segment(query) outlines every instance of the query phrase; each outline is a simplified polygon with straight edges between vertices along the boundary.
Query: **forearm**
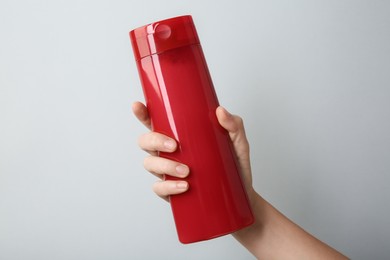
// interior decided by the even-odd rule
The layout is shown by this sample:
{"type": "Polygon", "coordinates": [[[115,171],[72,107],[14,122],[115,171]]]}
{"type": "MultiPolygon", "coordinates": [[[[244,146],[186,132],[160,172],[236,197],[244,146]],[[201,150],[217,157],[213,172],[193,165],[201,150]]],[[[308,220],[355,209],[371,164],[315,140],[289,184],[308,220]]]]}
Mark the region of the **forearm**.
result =
{"type": "Polygon", "coordinates": [[[347,258],[329,246],[314,237],[305,231],[282,214],[255,192],[253,191],[250,198],[255,219],[255,223],[251,226],[235,233],[232,235],[254,255],[259,259],[347,259],[347,258]]]}

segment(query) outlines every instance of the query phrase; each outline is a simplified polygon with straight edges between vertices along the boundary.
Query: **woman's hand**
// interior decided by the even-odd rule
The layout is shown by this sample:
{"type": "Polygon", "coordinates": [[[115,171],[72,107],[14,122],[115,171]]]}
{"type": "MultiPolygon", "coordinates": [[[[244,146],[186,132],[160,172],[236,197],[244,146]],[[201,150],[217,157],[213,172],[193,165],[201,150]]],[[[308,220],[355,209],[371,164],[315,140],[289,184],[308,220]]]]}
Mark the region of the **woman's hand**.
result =
{"type": "MultiPolygon", "coordinates": [[[[188,190],[188,183],[184,180],[164,180],[164,174],[180,178],[184,178],[190,174],[188,166],[174,161],[163,158],[157,156],[158,152],[173,152],[177,149],[177,144],[175,140],[167,136],[154,132],[149,132],[140,136],[138,141],[139,147],[150,154],[144,161],[144,168],[151,173],[161,179],[153,185],[153,191],[159,196],[167,200],[170,195],[179,194],[188,190]]],[[[244,184],[246,188],[249,198],[253,197],[252,178],[250,163],[249,146],[245,133],[243,122],[241,118],[230,114],[225,108],[218,107],[216,111],[217,118],[222,127],[228,131],[234,147],[238,160],[244,184]]],[[[151,131],[151,123],[146,106],[139,102],[135,102],[132,107],[133,112],[140,122],[144,124],[151,131]]]]}

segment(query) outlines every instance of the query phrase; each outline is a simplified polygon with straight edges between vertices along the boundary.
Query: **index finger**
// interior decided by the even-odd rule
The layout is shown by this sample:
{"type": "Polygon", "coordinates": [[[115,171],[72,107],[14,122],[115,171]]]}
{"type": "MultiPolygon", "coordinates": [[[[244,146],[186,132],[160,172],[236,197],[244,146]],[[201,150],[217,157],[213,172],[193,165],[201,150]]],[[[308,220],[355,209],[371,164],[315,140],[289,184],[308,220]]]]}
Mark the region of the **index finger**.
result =
{"type": "Polygon", "coordinates": [[[147,108],[143,103],[137,101],[132,104],[132,109],[134,114],[141,123],[145,125],[148,129],[151,129],[151,123],[147,108]]]}

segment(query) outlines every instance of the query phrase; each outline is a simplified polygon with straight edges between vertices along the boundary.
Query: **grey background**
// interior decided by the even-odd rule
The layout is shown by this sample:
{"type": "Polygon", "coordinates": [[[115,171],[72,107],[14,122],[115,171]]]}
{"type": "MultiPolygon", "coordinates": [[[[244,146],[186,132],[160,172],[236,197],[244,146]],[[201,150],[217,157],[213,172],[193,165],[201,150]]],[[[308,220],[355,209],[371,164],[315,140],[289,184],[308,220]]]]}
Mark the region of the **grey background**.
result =
{"type": "Polygon", "coordinates": [[[132,116],[130,108],[132,102],[143,98],[127,34],[130,29],[158,20],[184,14],[193,14],[221,104],[244,118],[250,143],[255,187],[272,204],[311,233],[355,259],[388,259],[390,255],[390,177],[390,122],[390,5],[388,1],[133,1],[90,1],[82,0],[53,1],[1,0],[0,8],[0,259],[254,259],[230,236],[191,245],[181,245],[177,239],[169,206],[150,191],[155,178],[145,172],[141,163],[145,154],[138,149],[135,139],[146,130],[132,116]]]}

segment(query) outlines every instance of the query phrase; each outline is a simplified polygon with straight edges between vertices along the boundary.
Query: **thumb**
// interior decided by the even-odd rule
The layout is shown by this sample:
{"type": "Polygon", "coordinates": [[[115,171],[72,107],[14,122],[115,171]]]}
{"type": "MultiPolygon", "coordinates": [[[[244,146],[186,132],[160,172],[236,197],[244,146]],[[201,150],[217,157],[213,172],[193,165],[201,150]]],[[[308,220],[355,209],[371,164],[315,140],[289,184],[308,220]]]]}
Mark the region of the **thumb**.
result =
{"type": "Polygon", "coordinates": [[[252,187],[252,179],[251,175],[249,143],[246,136],[243,122],[242,118],[236,115],[231,114],[224,108],[220,106],[216,110],[216,115],[220,125],[228,131],[231,140],[237,157],[240,168],[244,178],[245,186],[248,188],[252,187]]]}
{"type": "Polygon", "coordinates": [[[219,106],[216,111],[216,115],[220,125],[228,131],[232,138],[237,136],[238,135],[244,135],[244,136],[246,140],[245,133],[245,132],[242,118],[238,116],[230,114],[224,107],[220,106],[219,106]]]}
{"type": "Polygon", "coordinates": [[[216,115],[219,122],[221,126],[227,130],[229,134],[238,155],[241,155],[241,153],[249,152],[249,145],[246,136],[243,121],[241,117],[234,115],[230,114],[226,109],[221,106],[219,106],[216,111],[216,115]]]}

